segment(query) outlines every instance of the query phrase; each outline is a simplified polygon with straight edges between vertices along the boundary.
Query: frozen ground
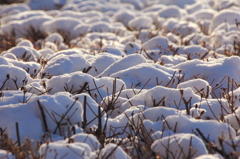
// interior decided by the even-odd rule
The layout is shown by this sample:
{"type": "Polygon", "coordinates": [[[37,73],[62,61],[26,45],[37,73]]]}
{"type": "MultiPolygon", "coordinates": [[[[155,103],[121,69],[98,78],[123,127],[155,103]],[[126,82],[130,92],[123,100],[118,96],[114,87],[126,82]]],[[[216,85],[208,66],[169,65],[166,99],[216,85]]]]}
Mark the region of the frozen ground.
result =
{"type": "Polygon", "coordinates": [[[240,0],[234,0],[86,0],[27,0],[26,2],[0,6],[0,158],[10,159],[37,158],[49,159],[59,158],[77,159],[100,158],[104,159],[155,158],[172,159],[179,158],[188,159],[192,158],[203,159],[234,159],[240,157],[240,33],[240,0]]]}

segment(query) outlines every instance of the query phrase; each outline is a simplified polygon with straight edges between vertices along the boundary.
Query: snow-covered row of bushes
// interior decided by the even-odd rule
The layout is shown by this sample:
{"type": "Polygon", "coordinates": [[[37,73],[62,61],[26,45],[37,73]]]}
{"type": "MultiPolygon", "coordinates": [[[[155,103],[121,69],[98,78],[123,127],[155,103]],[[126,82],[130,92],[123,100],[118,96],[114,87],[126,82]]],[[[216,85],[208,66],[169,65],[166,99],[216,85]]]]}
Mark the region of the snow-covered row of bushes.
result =
{"type": "Polygon", "coordinates": [[[113,158],[164,158],[169,159],[182,158],[186,159],[195,158],[201,159],[208,158],[237,158],[240,154],[240,59],[240,2],[236,0],[104,0],[97,1],[90,0],[30,0],[23,3],[0,6],[0,153],[0,157],[11,158],[42,158],[46,159],[59,158],[113,158]]]}

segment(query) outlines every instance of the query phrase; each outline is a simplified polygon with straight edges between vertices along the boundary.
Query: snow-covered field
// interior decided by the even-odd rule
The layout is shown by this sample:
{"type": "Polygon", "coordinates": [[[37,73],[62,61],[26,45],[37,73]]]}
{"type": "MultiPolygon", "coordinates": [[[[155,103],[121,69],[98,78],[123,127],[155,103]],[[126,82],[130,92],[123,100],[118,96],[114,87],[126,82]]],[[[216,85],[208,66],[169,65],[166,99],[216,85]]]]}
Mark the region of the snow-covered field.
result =
{"type": "Polygon", "coordinates": [[[188,159],[192,158],[203,159],[237,159],[240,153],[240,0],[235,0],[30,0],[26,2],[0,6],[0,158],[11,159],[37,158],[50,159],[82,159],[127,159],[132,158],[149,159],[173,159],[177,158],[188,159]]]}

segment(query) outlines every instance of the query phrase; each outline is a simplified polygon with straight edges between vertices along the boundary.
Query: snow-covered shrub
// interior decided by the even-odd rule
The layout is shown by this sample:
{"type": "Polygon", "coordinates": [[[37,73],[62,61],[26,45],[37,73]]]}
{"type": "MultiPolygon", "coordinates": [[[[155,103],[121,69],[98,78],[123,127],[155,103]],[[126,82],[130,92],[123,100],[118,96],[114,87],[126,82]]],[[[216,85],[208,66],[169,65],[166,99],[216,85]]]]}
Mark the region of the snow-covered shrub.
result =
{"type": "Polygon", "coordinates": [[[130,159],[130,156],[127,155],[126,152],[124,152],[122,148],[115,144],[110,143],[106,145],[105,148],[102,149],[99,155],[100,155],[101,158],[118,159],[122,158],[125,159],[130,159]]]}
{"type": "Polygon", "coordinates": [[[205,146],[204,142],[198,137],[194,135],[190,134],[184,134],[178,133],[180,134],[173,135],[169,137],[165,137],[161,139],[157,140],[153,143],[151,147],[154,152],[161,156],[166,158],[173,159],[177,157],[178,156],[184,156],[188,158],[196,157],[200,155],[203,155],[208,153],[205,146]],[[189,145],[187,144],[191,145],[191,149],[190,149],[184,145],[189,145]]]}
{"type": "Polygon", "coordinates": [[[80,158],[78,159],[90,158],[91,156],[91,149],[89,145],[85,143],[72,143],[68,144],[54,143],[47,143],[49,144],[45,144],[41,145],[40,149],[39,151],[41,156],[47,159],[56,158],[80,158]]]}

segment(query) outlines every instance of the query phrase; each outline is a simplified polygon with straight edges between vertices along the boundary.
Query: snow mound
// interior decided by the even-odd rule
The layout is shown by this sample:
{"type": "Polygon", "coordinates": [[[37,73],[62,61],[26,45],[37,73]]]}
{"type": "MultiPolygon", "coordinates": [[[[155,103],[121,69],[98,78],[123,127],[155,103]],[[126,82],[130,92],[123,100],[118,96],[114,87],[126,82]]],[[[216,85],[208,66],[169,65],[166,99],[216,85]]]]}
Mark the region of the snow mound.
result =
{"type": "Polygon", "coordinates": [[[0,71],[2,76],[0,76],[0,79],[1,91],[2,89],[7,90],[5,89],[15,90],[19,89],[21,86],[32,82],[33,81],[29,74],[24,70],[21,68],[15,66],[7,65],[0,65],[0,71]]]}
{"type": "Polygon", "coordinates": [[[157,36],[153,38],[144,43],[143,42],[142,49],[149,50],[160,50],[164,53],[168,53],[168,54],[172,52],[170,51],[168,51],[170,46],[175,47],[176,47],[176,45],[170,41],[165,37],[161,36],[157,36]]]}
{"type": "Polygon", "coordinates": [[[209,97],[209,93],[210,94],[212,89],[208,82],[204,80],[200,79],[193,79],[195,80],[191,80],[183,82],[179,84],[178,84],[177,88],[179,89],[183,88],[187,88],[190,87],[195,93],[196,94],[201,96],[201,93],[203,93],[203,96],[208,97],[209,97]]]}
{"type": "MultiPolygon", "coordinates": [[[[199,110],[199,112],[205,110],[204,114],[201,114],[201,118],[203,119],[207,119],[218,120],[222,118],[224,116],[231,112],[231,107],[228,102],[227,100],[223,99],[218,100],[216,99],[206,99],[201,102],[192,104],[198,107],[196,108],[191,108],[191,110],[189,111],[199,110]]],[[[193,113],[194,116],[198,115],[195,112],[195,114],[193,113]]]]}
{"type": "Polygon", "coordinates": [[[185,5],[190,5],[194,3],[196,1],[194,0],[168,0],[170,1],[159,0],[160,5],[161,4],[168,5],[174,5],[178,6],[182,8],[184,8],[185,5]]]}
{"type": "Polygon", "coordinates": [[[161,156],[166,158],[173,159],[177,157],[178,156],[185,156],[198,157],[196,156],[207,154],[208,152],[203,141],[198,137],[194,135],[190,134],[184,134],[178,133],[180,134],[177,134],[154,141],[155,142],[151,145],[151,149],[156,153],[161,156]],[[191,145],[191,149],[190,149],[184,145],[191,145]],[[173,155],[172,156],[168,154],[170,153],[173,155]]]}
{"type": "Polygon", "coordinates": [[[21,20],[11,21],[9,23],[2,25],[1,26],[2,31],[8,35],[11,36],[15,37],[16,39],[21,38],[33,38],[30,36],[40,36],[40,37],[45,35],[45,31],[43,27],[43,23],[51,20],[52,18],[51,16],[45,15],[44,16],[40,15],[39,16],[35,16],[25,19],[21,20]]]}
{"type": "Polygon", "coordinates": [[[102,158],[106,158],[106,157],[110,159],[128,159],[132,158],[125,153],[127,152],[124,152],[122,148],[115,144],[111,143],[110,143],[106,145],[101,151],[99,155],[102,158]]]}
{"type": "MultiPolygon", "coordinates": [[[[112,93],[114,78],[107,77],[98,79],[88,74],[83,73],[79,71],[68,74],[66,74],[52,77],[51,79],[46,82],[47,88],[47,89],[51,89],[51,94],[57,93],[58,92],[67,91],[73,94],[86,92],[87,88],[83,88],[87,86],[86,84],[90,85],[89,86],[89,90],[94,90],[90,93],[93,95],[95,91],[96,95],[97,93],[95,101],[96,99],[99,103],[100,98],[98,93],[99,92],[95,89],[98,88],[103,98],[107,95],[107,91],[112,93]],[[94,80],[96,84],[96,86],[95,87],[94,80]]],[[[116,79],[116,92],[120,91],[120,90],[124,84],[124,87],[126,86],[122,80],[116,79]]]]}
{"type": "Polygon", "coordinates": [[[168,83],[171,79],[172,74],[165,70],[163,70],[159,68],[154,65],[144,63],[142,64],[136,65],[124,70],[121,70],[115,73],[111,74],[111,76],[109,77],[119,78],[123,80],[128,88],[145,88],[143,87],[149,88],[153,88],[154,86],[161,85],[167,85],[168,83]]]}
{"type": "Polygon", "coordinates": [[[137,17],[129,21],[128,24],[129,28],[133,30],[138,30],[136,31],[143,29],[148,29],[150,28],[152,23],[152,19],[150,17],[144,16],[140,16],[142,17],[137,17]]]}
{"type": "Polygon", "coordinates": [[[103,70],[104,71],[115,62],[116,62],[118,58],[116,60],[116,57],[112,56],[109,54],[105,53],[101,53],[101,54],[96,55],[94,59],[90,61],[89,61],[92,67],[93,67],[88,73],[93,76],[99,76],[97,75],[102,74],[103,70]]]}
{"type": "Polygon", "coordinates": [[[240,13],[236,11],[227,9],[228,10],[223,10],[218,13],[214,15],[212,22],[210,26],[210,30],[209,31],[210,33],[218,26],[223,23],[234,24],[236,24],[236,20],[238,23],[240,20],[240,13]]]}
{"type": "Polygon", "coordinates": [[[70,140],[72,140],[73,143],[84,143],[88,144],[92,151],[95,151],[100,149],[100,144],[95,136],[91,134],[79,133],[77,134],[76,134],[72,136],[71,137],[70,139],[66,139],[65,141],[66,143],[70,140]]]}
{"type": "Polygon", "coordinates": [[[160,10],[158,13],[159,16],[165,18],[174,18],[181,19],[183,16],[187,15],[187,12],[184,10],[175,5],[171,5],[169,6],[168,6],[160,10]]]}
{"type": "Polygon", "coordinates": [[[5,150],[0,150],[0,157],[3,159],[14,159],[16,158],[12,155],[13,154],[5,150]]]}
{"type": "Polygon", "coordinates": [[[6,15],[11,15],[11,13],[14,14],[20,13],[22,12],[31,10],[29,6],[28,5],[23,3],[24,4],[16,4],[4,5],[1,7],[0,14],[1,16],[6,15]]]}
{"type": "Polygon", "coordinates": [[[45,144],[41,145],[39,152],[41,156],[47,159],[57,158],[61,158],[65,157],[74,159],[75,158],[83,159],[92,157],[91,156],[91,149],[88,144],[84,143],[72,143],[68,144],[58,143],[47,143],[49,144],[45,144]]]}
{"type": "Polygon", "coordinates": [[[55,18],[49,21],[44,22],[42,25],[43,25],[43,29],[48,33],[50,34],[51,33],[58,32],[58,31],[63,33],[64,34],[72,36],[72,29],[79,24],[82,23],[81,20],[74,18],[60,17],[56,17],[58,18],[55,18]]]}
{"type": "MultiPolygon", "coordinates": [[[[189,78],[194,76],[195,75],[200,75],[197,77],[199,77],[205,80],[209,83],[212,83],[212,87],[216,87],[219,83],[218,82],[222,81],[221,85],[226,88],[227,88],[228,82],[227,78],[224,78],[226,75],[230,77],[230,79],[234,79],[234,81],[239,81],[240,76],[237,70],[236,69],[238,68],[238,64],[237,64],[240,59],[240,58],[236,56],[231,56],[233,57],[225,57],[222,59],[217,59],[212,61],[206,62],[208,61],[193,60],[184,62],[173,67],[173,68],[182,70],[182,73],[185,73],[185,78],[189,78]],[[217,81],[213,79],[215,79],[220,79],[217,81]],[[217,70],[221,70],[222,71],[217,71],[217,70]]],[[[216,96],[219,96],[220,89],[216,89],[215,92],[216,96]]]]}
{"type": "Polygon", "coordinates": [[[30,138],[31,139],[36,140],[40,139],[43,133],[44,133],[41,121],[36,115],[32,109],[31,106],[33,105],[23,103],[24,104],[20,103],[16,104],[12,104],[6,105],[0,107],[0,114],[1,112],[0,121],[1,119],[0,127],[4,129],[6,128],[6,133],[8,134],[9,138],[13,138],[11,139],[16,142],[17,140],[19,144],[20,144],[25,142],[26,138],[30,138]],[[19,140],[18,140],[16,132],[18,131],[19,133],[19,140]]]}
{"type": "Polygon", "coordinates": [[[9,22],[21,20],[27,19],[31,17],[40,16],[44,16],[48,15],[43,11],[39,10],[40,11],[34,11],[30,10],[32,11],[25,11],[20,13],[16,15],[12,15],[4,17],[1,19],[1,24],[5,24],[9,22]]]}
{"type": "Polygon", "coordinates": [[[141,55],[137,54],[132,54],[134,55],[130,55],[126,56],[119,60],[115,62],[109,66],[99,75],[100,77],[107,76],[108,76],[114,73],[119,71],[124,70],[130,67],[135,66],[142,63],[146,63],[146,59],[141,55]]]}
{"type": "MultiPolygon", "coordinates": [[[[99,113],[98,114],[99,106],[97,102],[96,104],[96,102],[89,94],[83,93],[79,95],[78,94],[73,96],[72,98],[75,99],[77,97],[79,102],[84,106],[84,105],[86,101],[86,124],[88,128],[92,127],[93,126],[97,126],[99,121],[98,120],[97,116],[99,113]]],[[[102,108],[100,108],[101,112],[102,112],[101,115],[101,119],[103,126],[105,123],[106,113],[104,113],[102,108]]]]}
{"type": "Polygon", "coordinates": [[[240,111],[239,107],[236,111],[235,109],[235,112],[227,115],[224,117],[225,121],[231,125],[235,130],[239,130],[240,126],[239,125],[240,111]]]}
{"type": "Polygon", "coordinates": [[[175,56],[162,55],[158,60],[159,64],[169,65],[171,66],[179,64],[187,60],[187,58],[182,56],[175,55],[175,56]]]}
{"type": "MultiPolygon", "coordinates": [[[[82,122],[82,118],[83,110],[82,105],[76,98],[74,99],[71,98],[69,93],[65,92],[61,92],[53,95],[44,95],[37,97],[31,98],[28,103],[30,105],[34,105],[35,109],[35,114],[44,122],[44,119],[42,119],[42,112],[40,112],[40,108],[37,108],[41,106],[46,115],[45,120],[50,131],[54,134],[58,134],[62,136],[64,136],[65,131],[67,126],[76,125],[74,124],[80,123],[82,122]]],[[[44,125],[45,127],[44,123],[41,125],[44,125]]]]}
{"type": "Polygon", "coordinates": [[[119,22],[123,23],[125,27],[129,27],[128,26],[129,21],[133,19],[135,16],[133,12],[125,10],[120,10],[113,15],[113,19],[115,22],[119,22]]]}
{"type": "Polygon", "coordinates": [[[46,66],[41,72],[42,74],[44,73],[47,75],[53,76],[62,75],[68,73],[70,73],[78,71],[84,71],[82,70],[87,69],[91,66],[90,65],[83,56],[82,56],[78,54],[74,54],[72,55],[61,55],[54,58],[49,61],[48,62],[46,66]]]}
{"type": "Polygon", "coordinates": [[[37,61],[40,57],[40,53],[36,50],[33,48],[28,47],[24,46],[17,46],[15,47],[14,47],[5,52],[4,51],[1,55],[3,56],[8,53],[11,53],[17,57],[17,58],[22,60],[23,61],[32,61],[37,62],[37,61]]]}
{"type": "Polygon", "coordinates": [[[170,88],[168,88],[161,86],[157,86],[155,87],[137,95],[130,99],[121,106],[125,107],[129,107],[132,105],[146,105],[151,107],[160,106],[164,106],[178,109],[179,110],[185,109],[186,108],[184,103],[182,102],[181,102],[184,97],[187,102],[190,98],[192,103],[196,102],[200,102],[200,97],[193,92],[192,89],[188,88],[182,89],[182,90],[170,88]],[[158,92],[165,92],[160,94],[158,92]],[[180,103],[175,103],[177,101],[180,103]]]}
{"type": "Polygon", "coordinates": [[[215,143],[219,148],[220,144],[218,138],[218,137],[222,137],[225,140],[236,137],[236,133],[234,129],[227,124],[225,123],[219,123],[218,121],[210,120],[211,121],[203,120],[198,120],[181,115],[171,115],[173,116],[168,116],[165,120],[165,126],[166,128],[171,130],[175,130],[176,133],[190,133],[194,132],[198,134],[200,133],[196,130],[198,129],[203,136],[200,136],[207,138],[209,142],[215,142],[215,143]],[[208,131],[208,128],[211,127],[211,131],[208,131]]]}
{"type": "Polygon", "coordinates": [[[196,33],[196,34],[201,32],[201,31],[199,27],[196,23],[185,21],[180,21],[174,18],[170,18],[164,22],[162,26],[164,29],[164,30],[166,33],[171,32],[177,35],[178,35],[183,38],[184,37],[190,34],[195,33],[196,33]]]}

